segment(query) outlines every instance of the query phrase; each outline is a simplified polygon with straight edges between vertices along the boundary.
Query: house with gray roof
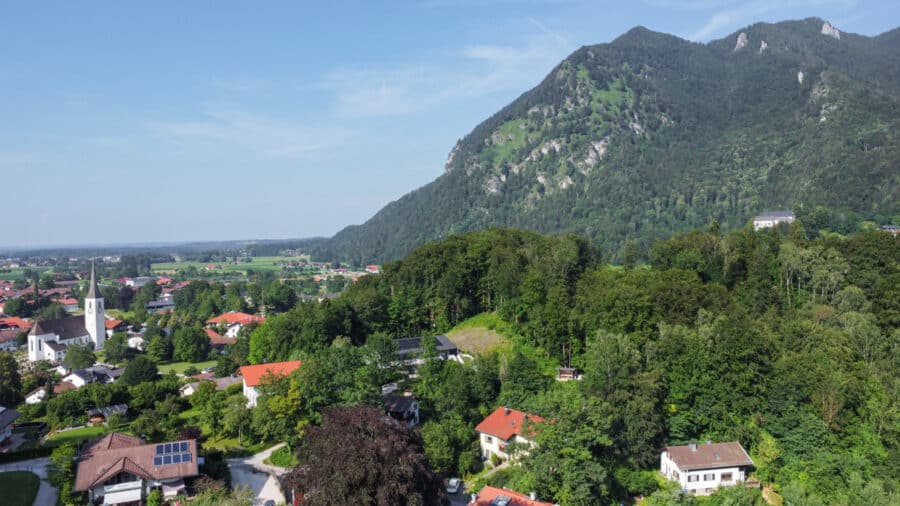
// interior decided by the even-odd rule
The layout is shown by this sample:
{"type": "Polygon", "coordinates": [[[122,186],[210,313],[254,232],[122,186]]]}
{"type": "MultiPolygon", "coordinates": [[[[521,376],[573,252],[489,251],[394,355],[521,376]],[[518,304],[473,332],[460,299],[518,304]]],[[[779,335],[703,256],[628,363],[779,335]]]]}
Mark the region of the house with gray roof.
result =
{"type": "Polygon", "coordinates": [[[22,415],[14,409],[13,409],[0,406],[0,443],[7,441],[12,435],[13,422],[22,415]]]}

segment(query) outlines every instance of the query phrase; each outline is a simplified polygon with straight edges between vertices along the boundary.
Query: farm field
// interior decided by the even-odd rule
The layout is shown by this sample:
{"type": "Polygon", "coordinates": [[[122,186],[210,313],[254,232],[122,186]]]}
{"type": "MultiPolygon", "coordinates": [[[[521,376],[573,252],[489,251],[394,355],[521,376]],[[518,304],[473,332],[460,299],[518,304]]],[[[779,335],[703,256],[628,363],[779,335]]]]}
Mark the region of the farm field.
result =
{"type": "Polygon", "coordinates": [[[52,270],[52,267],[15,267],[17,268],[0,269],[0,279],[4,280],[13,281],[24,278],[24,272],[27,270],[44,273],[52,270]]]}
{"type": "Polygon", "coordinates": [[[222,268],[213,270],[213,272],[236,272],[245,273],[247,269],[263,271],[280,271],[282,268],[282,263],[288,261],[300,261],[301,257],[288,257],[273,256],[269,257],[253,257],[250,263],[239,262],[235,264],[228,262],[196,262],[190,261],[159,263],[152,264],[151,269],[154,274],[158,274],[167,273],[171,274],[181,269],[186,269],[192,266],[199,270],[210,264],[222,268]]]}

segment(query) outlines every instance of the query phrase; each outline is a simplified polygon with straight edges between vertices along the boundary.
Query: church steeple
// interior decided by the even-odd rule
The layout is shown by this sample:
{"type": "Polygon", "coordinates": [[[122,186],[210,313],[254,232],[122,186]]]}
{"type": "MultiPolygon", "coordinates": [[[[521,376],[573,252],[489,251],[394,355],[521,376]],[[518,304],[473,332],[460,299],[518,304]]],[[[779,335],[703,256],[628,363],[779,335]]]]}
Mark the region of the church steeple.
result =
{"type": "Polygon", "coordinates": [[[90,282],[89,287],[84,300],[84,312],[85,327],[89,334],[96,350],[102,349],[104,345],[106,337],[105,321],[104,300],[101,292],[97,284],[95,264],[92,259],[90,282]]]}
{"type": "Polygon", "coordinates": [[[95,299],[101,297],[99,288],[97,288],[95,267],[94,260],[92,260],[91,269],[89,289],[86,295],[85,294],[85,299],[95,299]]]}

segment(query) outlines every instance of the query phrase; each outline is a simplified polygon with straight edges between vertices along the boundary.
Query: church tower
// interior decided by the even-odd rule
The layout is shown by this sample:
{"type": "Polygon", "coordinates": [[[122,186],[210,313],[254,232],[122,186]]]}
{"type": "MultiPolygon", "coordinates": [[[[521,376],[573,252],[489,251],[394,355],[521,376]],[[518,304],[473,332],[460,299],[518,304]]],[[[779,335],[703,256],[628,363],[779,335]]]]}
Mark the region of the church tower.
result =
{"type": "Polygon", "coordinates": [[[84,316],[85,320],[84,325],[91,337],[95,350],[103,349],[106,337],[104,300],[96,282],[96,276],[94,263],[92,259],[90,282],[89,288],[84,300],[84,316]]]}

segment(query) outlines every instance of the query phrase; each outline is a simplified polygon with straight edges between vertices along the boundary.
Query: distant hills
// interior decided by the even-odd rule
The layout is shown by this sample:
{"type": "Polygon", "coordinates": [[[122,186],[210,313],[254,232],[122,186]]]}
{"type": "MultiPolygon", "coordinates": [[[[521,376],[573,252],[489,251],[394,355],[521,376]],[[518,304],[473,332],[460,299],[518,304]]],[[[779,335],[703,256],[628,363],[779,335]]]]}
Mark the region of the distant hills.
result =
{"type": "Polygon", "coordinates": [[[717,219],[723,228],[743,227],[753,215],[765,209],[786,208],[794,210],[808,229],[852,230],[861,219],[887,223],[900,213],[900,28],[872,38],[839,31],[820,18],[771,24],[759,23],[706,45],[636,27],[610,43],[582,47],[559,64],[541,83],[474,128],[452,148],[443,176],[387,205],[363,225],[347,227],[329,240],[309,242],[315,256],[361,262],[396,260],[419,244],[455,233],[495,226],[519,227],[545,233],[574,232],[586,235],[614,259],[629,239],[641,245],[674,232],[702,227],[717,219]]]}

